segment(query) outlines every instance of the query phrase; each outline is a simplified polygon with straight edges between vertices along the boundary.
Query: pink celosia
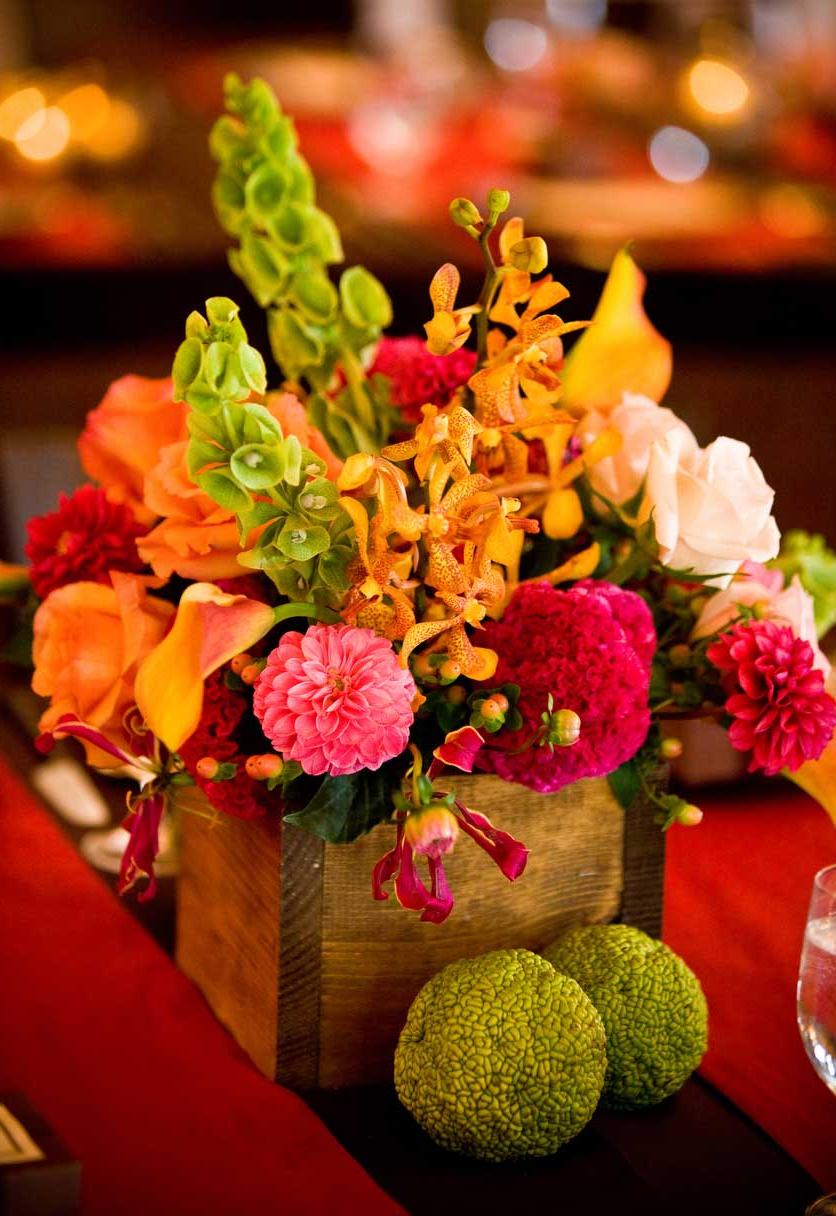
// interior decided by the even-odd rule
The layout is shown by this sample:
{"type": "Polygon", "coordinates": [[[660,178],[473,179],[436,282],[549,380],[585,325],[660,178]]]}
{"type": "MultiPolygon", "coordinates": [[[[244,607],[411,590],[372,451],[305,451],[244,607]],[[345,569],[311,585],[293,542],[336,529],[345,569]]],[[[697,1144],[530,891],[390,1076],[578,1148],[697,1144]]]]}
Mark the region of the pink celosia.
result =
{"type": "Polygon", "coordinates": [[[730,741],[737,750],[752,752],[749,771],[762,770],[772,777],[784,768],[795,772],[805,761],[818,759],[836,729],[836,701],[824,690],[824,675],[815,666],[815,656],[810,643],[795,636],[791,628],[767,619],[738,625],[720,636],[707,650],[708,659],[723,673],[723,689],[729,695],[724,706],[733,719],[729,732],[730,741]]]}
{"type": "Polygon", "coordinates": [[[294,631],[285,634],[270,656],[255,687],[254,710],[268,739],[285,758],[297,760],[308,775],[345,775],[364,769],[375,770],[405,749],[413,719],[411,704],[417,690],[410,674],[401,668],[390,643],[367,628],[314,624],[303,634],[294,631]]]}
{"type": "Polygon", "coordinates": [[[635,754],[644,741],[650,722],[648,703],[650,661],[654,646],[648,609],[636,594],[606,584],[590,582],[563,592],[543,581],[519,586],[502,620],[488,623],[482,637],[482,644],[495,650],[499,657],[495,683],[512,682],[521,687],[518,707],[524,719],[523,728],[514,732],[502,731],[479,752],[476,766],[543,792],[553,792],[580,778],[608,774],[635,754]],[[580,737],[572,747],[551,749],[542,747],[520,751],[540,729],[550,693],[556,707],[571,709],[581,717],[580,737]]]}
{"type": "Polygon", "coordinates": [[[429,353],[422,338],[413,336],[401,338],[382,338],[370,372],[385,374],[391,381],[391,398],[406,420],[414,424],[421,421],[421,406],[427,402],[442,406],[448,404],[456,389],[464,385],[475,370],[476,353],[462,348],[451,354],[438,356],[429,353]]]}

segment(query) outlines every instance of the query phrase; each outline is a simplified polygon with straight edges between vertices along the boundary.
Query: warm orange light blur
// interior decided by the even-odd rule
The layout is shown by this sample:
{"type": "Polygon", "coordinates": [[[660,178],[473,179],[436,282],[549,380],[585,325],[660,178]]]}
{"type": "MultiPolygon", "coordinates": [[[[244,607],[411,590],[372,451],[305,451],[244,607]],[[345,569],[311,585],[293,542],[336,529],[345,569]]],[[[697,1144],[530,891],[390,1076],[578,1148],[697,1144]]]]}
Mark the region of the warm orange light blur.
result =
{"type": "Polygon", "coordinates": [[[14,92],[0,103],[0,139],[15,140],[21,127],[36,115],[41,113],[45,108],[46,100],[41,90],[33,86],[28,86],[14,92]]]}
{"type": "Polygon", "coordinates": [[[66,149],[70,136],[70,124],[64,112],[56,106],[49,106],[34,113],[18,129],[14,142],[20,154],[27,159],[36,162],[45,162],[56,158],[66,149]]]}
{"type": "Polygon", "coordinates": [[[74,88],[62,96],[57,103],[69,120],[73,138],[82,141],[94,135],[107,121],[111,104],[107,94],[101,86],[95,83],[88,83],[74,88]]]}
{"type": "Polygon", "coordinates": [[[709,115],[726,118],[739,113],[745,108],[750,96],[750,87],[739,71],[729,65],[718,60],[705,58],[695,61],[688,73],[688,88],[693,99],[701,109],[709,115]]]}
{"type": "Polygon", "coordinates": [[[760,217],[764,225],[779,236],[789,239],[801,239],[810,238],[823,234],[827,224],[826,216],[811,196],[801,187],[788,183],[771,186],[762,195],[759,202],[760,217]]]}
{"type": "Polygon", "coordinates": [[[85,149],[93,156],[100,160],[111,161],[121,159],[134,151],[141,141],[144,133],[144,125],[140,115],[133,105],[121,99],[111,97],[105,122],[95,131],[83,140],[85,149]]]}

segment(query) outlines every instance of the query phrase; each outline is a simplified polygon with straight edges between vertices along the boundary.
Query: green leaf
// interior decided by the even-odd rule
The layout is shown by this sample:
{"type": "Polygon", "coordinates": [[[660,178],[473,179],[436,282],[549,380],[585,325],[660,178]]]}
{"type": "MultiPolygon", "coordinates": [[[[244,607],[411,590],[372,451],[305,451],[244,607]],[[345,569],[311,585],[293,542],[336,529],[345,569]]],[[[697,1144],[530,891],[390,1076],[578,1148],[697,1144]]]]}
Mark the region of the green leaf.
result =
{"type": "Polygon", "coordinates": [[[193,479],[210,465],[219,463],[225,455],[218,446],[209,442],[192,438],[188,444],[187,453],[187,465],[189,476],[193,479]]]}
{"type": "Polygon", "coordinates": [[[640,772],[637,760],[633,758],[622,765],[608,776],[608,781],[616,799],[624,810],[629,810],[641,790],[642,785],[640,772]]]}
{"type": "Polygon", "coordinates": [[[175,400],[183,400],[185,393],[188,389],[200,375],[203,359],[203,345],[197,337],[189,337],[181,343],[176,353],[172,369],[172,375],[175,393],[175,400]]]}
{"type": "Polygon", "coordinates": [[[335,777],[326,776],[316,793],[302,810],[284,816],[284,822],[304,829],[330,843],[349,843],[368,831],[377,824],[390,818],[393,810],[392,796],[400,777],[389,763],[376,772],[364,771],[352,775],[335,777]]]}
{"type": "Polygon", "coordinates": [[[345,271],[340,278],[339,290],[344,314],[349,323],[359,329],[369,327],[384,328],[390,324],[392,319],[392,306],[388,295],[380,281],[362,266],[354,266],[345,271]]]}
{"type": "Polygon", "coordinates": [[[238,486],[229,473],[222,470],[212,470],[198,475],[196,484],[218,504],[226,509],[236,513],[249,509],[252,504],[251,496],[242,487],[238,486]]]}
{"type": "MultiPolygon", "coordinates": [[[[239,348],[238,355],[241,372],[249,388],[257,393],[263,393],[266,388],[266,370],[263,358],[258,350],[244,342],[239,348]]],[[[270,418],[269,411],[264,411],[270,418]]]]}

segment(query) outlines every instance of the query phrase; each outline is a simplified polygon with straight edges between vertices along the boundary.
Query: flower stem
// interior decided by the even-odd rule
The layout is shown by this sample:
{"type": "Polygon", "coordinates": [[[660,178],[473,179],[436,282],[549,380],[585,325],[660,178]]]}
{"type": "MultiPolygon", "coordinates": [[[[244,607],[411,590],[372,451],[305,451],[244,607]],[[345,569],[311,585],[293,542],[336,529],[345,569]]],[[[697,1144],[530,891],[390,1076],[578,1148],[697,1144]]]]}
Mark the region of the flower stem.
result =
{"type": "Polygon", "coordinates": [[[500,279],[500,275],[490,248],[489,238],[495,224],[487,222],[479,236],[478,242],[485,262],[485,276],[478,302],[480,311],[476,316],[478,365],[482,366],[486,362],[489,314],[500,279]]]}
{"type": "Polygon", "coordinates": [[[303,617],[331,621],[338,619],[330,610],[309,602],[290,602],[279,606],[274,609],[274,623],[276,624],[295,617],[303,617]]]}

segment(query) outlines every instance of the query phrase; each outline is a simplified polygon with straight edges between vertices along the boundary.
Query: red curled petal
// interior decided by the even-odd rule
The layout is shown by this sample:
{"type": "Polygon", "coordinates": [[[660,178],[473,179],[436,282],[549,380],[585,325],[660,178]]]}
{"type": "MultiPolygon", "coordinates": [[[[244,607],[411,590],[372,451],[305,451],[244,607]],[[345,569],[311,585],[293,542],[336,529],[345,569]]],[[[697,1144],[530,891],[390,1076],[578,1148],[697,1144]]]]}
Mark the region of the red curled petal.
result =
{"type": "Polygon", "coordinates": [[[509,880],[514,881],[521,875],[526,867],[529,851],[524,844],[509,834],[495,827],[487,817],[468,808],[456,799],[456,807],[459,813],[461,827],[491,858],[509,880]]]}
{"type": "Polygon", "coordinates": [[[159,849],[159,826],[165,806],[163,796],[155,795],[139,802],[126,819],[123,824],[130,833],[130,838],[122,859],[117,888],[120,895],[127,893],[142,879],[148,879],[148,884],[138,897],[142,903],[154,897],[157,885],[153,864],[159,849]]]}

